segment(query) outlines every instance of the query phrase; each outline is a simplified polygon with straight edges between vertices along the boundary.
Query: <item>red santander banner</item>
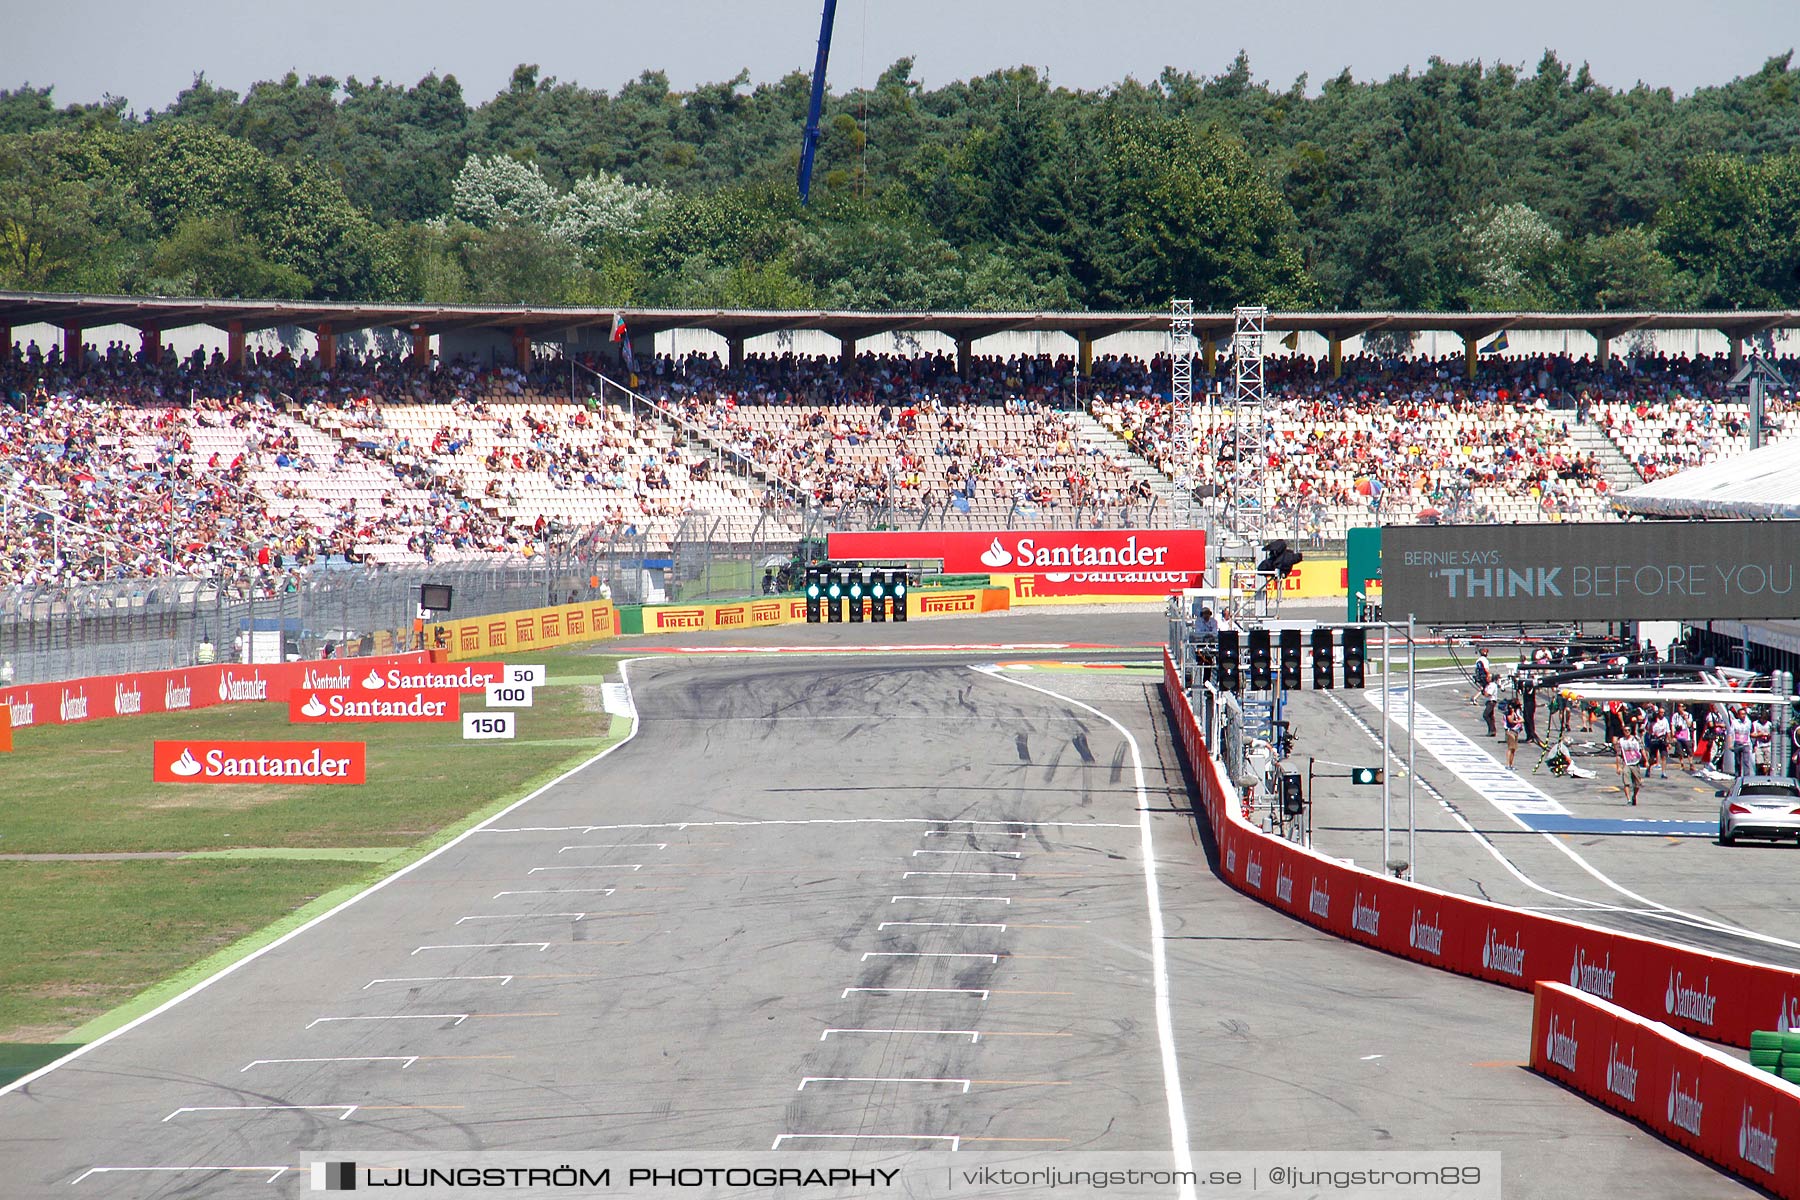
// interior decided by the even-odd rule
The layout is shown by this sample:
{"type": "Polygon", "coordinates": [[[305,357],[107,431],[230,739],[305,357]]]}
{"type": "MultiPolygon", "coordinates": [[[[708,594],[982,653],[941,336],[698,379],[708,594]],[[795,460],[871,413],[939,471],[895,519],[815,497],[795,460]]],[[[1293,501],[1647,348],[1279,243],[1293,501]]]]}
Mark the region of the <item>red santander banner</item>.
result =
{"type": "Polygon", "coordinates": [[[448,688],[404,691],[384,690],[378,692],[339,689],[295,690],[289,696],[289,720],[294,724],[358,722],[409,723],[456,722],[460,717],[460,692],[448,688]]]}
{"type": "Polygon", "coordinates": [[[1193,582],[1206,565],[1205,534],[1199,530],[1117,530],[1045,530],[905,532],[833,532],[828,535],[828,555],[835,560],[941,560],[945,573],[996,573],[1034,576],[1035,596],[1106,594],[1162,595],[1193,582]]]}
{"type": "Polygon", "coordinates": [[[153,746],[153,781],[160,783],[216,784],[287,784],[306,785],[361,784],[365,782],[365,742],[279,741],[223,741],[188,739],[155,742],[153,746]]]}
{"type": "Polygon", "coordinates": [[[346,683],[342,687],[367,694],[388,691],[404,692],[446,690],[458,692],[483,692],[488,684],[506,682],[506,664],[495,662],[471,662],[455,664],[378,662],[365,669],[359,666],[353,669],[354,684],[346,683]]]}

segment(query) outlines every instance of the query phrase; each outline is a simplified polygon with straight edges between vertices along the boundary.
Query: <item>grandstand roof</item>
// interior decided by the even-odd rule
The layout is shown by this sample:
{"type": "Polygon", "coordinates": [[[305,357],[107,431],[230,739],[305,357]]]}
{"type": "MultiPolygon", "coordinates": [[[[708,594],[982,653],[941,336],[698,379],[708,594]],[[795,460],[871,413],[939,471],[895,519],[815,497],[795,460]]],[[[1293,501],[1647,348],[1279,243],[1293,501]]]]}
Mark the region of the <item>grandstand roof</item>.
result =
{"type": "Polygon", "coordinates": [[[1699,466],[1641,486],[1616,496],[1615,503],[1625,512],[1646,516],[1681,517],[1800,519],[1800,442],[1783,442],[1699,466]]]}
{"type": "MultiPolygon", "coordinates": [[[[636,334],[680,328],[707,329],[732,339],[785,330],[815,329],[840,337],[867,337],[898,330],[932,330],[960,338],[977,338],[1010,331],[1058,331],[1097,338],[1124,332],[1167,329],[1168,312],[895,312],[605,308],[518,306],[376,304],[192,298],[151,298],[0,291],[0,327],[39,323],[85,328],[114,324],[164,330],[204,324],[227,330],[235,323],[245,332],[287,325],[311,328],[329,322],[338,333],[373,327],[418,328],[431,333],[467,328],[524,329],[547,340],[567,329],[610,323],[616,311],[623,314],[636,334]]],[[[1800,328],[1800,310],[1770,311],[1658,312],[1270,312],[1265,328],[1278,333],[1305,331],[1341,339],[1376,331],[1448,331],[1479,339],[1504,330],[1574,330],[1610,338],[1638,329],[1713,329],[1738,338],[1780,328],[1800,328]]],[[[1193,319],[1196,337],[1228,339],[1234,326],[1231,312],[1196,312],[1193,319]]]]}

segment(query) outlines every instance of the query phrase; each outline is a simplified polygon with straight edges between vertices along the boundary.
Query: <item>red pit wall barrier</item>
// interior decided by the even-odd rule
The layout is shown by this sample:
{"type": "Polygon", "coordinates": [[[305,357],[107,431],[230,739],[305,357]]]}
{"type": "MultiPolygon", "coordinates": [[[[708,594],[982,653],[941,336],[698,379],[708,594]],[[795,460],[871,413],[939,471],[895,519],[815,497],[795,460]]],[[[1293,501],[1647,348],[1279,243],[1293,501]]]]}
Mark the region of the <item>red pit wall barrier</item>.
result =
{"type": "Polygon", "coordinates": [[[219,664],[166,671],[151,671],[0,688],[0,706],[10,706],[12,728],[81,723],[116,717],[197,709],[224,703],[285,700],[295,688],[348,687],[372,670],[384,672],[396,667],[414,673],[428,660],[423,651],[397,655],[256,665],[219,664]]]}
{"type": "Polygon", "coordinates": [[[1367,871],[1268,835],[1243,819],[1238,794],[1208,754],[1173,662],[1165,650],[1165,692],[1179,739],[1199,785],[1199,804],[1213,832],[1226,879],[1234,887],[1319,928],[1418,962],[1526,991],[1542,980],[1574,985],[1631,1011],[1710,1040],[1745,1046],[1753,1029],[1800,1028],[1800,972],[1723,956],[1467,898],[1367,871]]]}
{"type": "Polygon", "coordinates": [[[1639,1122],[1728,1171],[1781,1197],[1800,1198],[1800,1089],[1667,1027],[1560,983],[1544,981],[1535,986],[1530,1067],[1639,1122]]]}

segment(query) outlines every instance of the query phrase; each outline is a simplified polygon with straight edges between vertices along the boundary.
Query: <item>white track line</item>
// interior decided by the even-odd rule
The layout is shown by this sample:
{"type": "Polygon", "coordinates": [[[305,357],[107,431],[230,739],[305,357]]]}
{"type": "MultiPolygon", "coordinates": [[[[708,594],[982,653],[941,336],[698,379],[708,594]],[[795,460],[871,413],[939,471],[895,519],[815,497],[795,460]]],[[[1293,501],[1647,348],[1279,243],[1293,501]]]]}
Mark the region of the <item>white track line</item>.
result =
{"type": "Polygon", "coordinates": [[[483,981],[500,980],[499,986],[506,986],[516,977],[511,974],[499,975],[456,976],[436,977],[397,977],[373,979],[358,990],[365,990],[378,984],[393,983],[410,983],[444,981],[483,981]]]}
{"type": "Polygon", "coordinates": [[[895,1135],[873,1134],[785,1134],[775,1137],[771,1150],[780,1150],[782,1141],[791,1140],[896,1140],[919,1141],[949,1141],[952,1152],[960,1148],[960,1135],[895,1135]]]}
{"type": "Polygon", "coordinates": [[[941,895],[936,896],[916,895],[896,895],[891,898],[890,904],[906,901],[923,901],[996,902],[1010,905],[1013,900],[1009,897],[941,895]]]}
{"type": "MultiPolygon", "coordinates": [[[[561,784],[635,739],[641,723],[634,719],[630,732],[617,743],[602,750],[498,812],[480,825],[454,837],[439,847],[332,908],[223,968],[149,1011],[105,1034],[76,1048],[55,1061],[26,1074],[0,1087],[0,1096],[25,1088],[43,1076],[89,1053],[155,1018],[230,975],[424,866],[489,825],[561,784]]],[[[630,695],[629,667],[640,658],[620,661],[620,673],[628,699],[630,695]]]]}
{"type": "Polygon", "coordinates": [[[468,1013],[454,1014],[394,1014],[367,1016],[322,1017],[313,1019],[305,1028],[310,1029],[319,1024],[341,1022],[426,1019],[439,1020],[452,1020],[453,1025],[459,1025],[470,1017],[468,1013]]]}
{"type": "MultiPolygon", "coordinates": [[[[1163,916],[1161,910],[1148,794],[1142,758],[1137,740],[1123,724],[1097,708],[1054,691],[993,670],[975,670],[999,682],[1042,694],[1087,712],[1107,722],[1124,738],[1131,752],[1138,813],[1154,981],[1156,1022],[1175,1170],[1187,1174],[1194,1171],[1173,1032],[1163,916]]],[[[1181,1185],[1177,1193],[1181,1200],[1193,1200],[1196,1194],[1191,1181],[1181,1185]]]]}
{"type": "Polygon", "coordinates": [[[840,1035],[851,1034],[884,1035],[911,1035],[969,1037],[971,1044],[979,1043],[981,1035],[978,1030],[949,1030],[870,1028],[852,1028],[848,1029],[828,1028],[822,1032],[820,1040],[824,1041],[834,1034],[840,1035]]]}
{"type": "Polygon", "coordinates": [[[865,961],[874,957],[911,957],[982,958],[987,959],[992,963],[997,964],[1001,955],[993,953],[943,952],[865,952],[859,961],[865,961]]]}
{"type": "Polygon", "coordinates": [[[953,1078],[874,1077],[804,1077],[797,1089],[803,1091],[809,1084],[842,1082],[849,1083],[911,1083],[937,1085],[960,1085],[963,1094],[968,1094],[972,1080],[953,1078]]]}
{"type": "Polygon", "coordinates": [[[893,927],[939,927],[995,929],[1004,932],[1007,927],[1005,923],[934,922],[936,921],[892,921],[878,923],[878,931],[893,927]]]}
{"type": "MultiPolygon", "coordinates": [[[[1005,836],[1017,838],[1023,838],[1028,835],[1022,832],[1000,831],[984,831],[982,836],[1005,836]]],[[[926,837],[939,836],[956,836],[955,832],[947,830],[930,830],[921,835],[926,837]]],[[[1129,827],[1127,826],[1114,826],[1118,827],[1129,827]]]]}
{"type": "Polygon", "coordinates": [[[536,913],[502,914],[479,914],[460,917],[454,924],[460,925],[466,922],[488,920],[509,920],[522,921],[531,919],[572,918],[572,922],[579,922],[590,914],[586,912],[540,912],[536,913]]]}
{"type": "Polygon", "coordinates": [[[963,848],[956,850],[942,850],[920,849],[912,851],[912,856],[931,855],[947,855],[980,854],[1016,859],[1022,858],[1022,853],[995,850],[963,848]]]}
{"type": "Polygon", "coordinates": [[[987,1001],[991,992],[987,989],[957,988],[857,987],[846,987],[839,999],[847,998],[853,993],[876,993],[880,994],[901,993],[911,994],[920,993],[966,995],[976,995],[987,1001]]]}
{"type": "Polygon", "coordinates": [[[590,864],[586,865],[560,866],[541,866],[528,869],[528,874],[552,871],[597,871],[621,869],[640,870],[643,864],[590,864]]]}
{"type": "Polygon", "coordinates": [[[359,1105],[260,1105],[238,1106],[189,1106],[176,1109],[161,1121],[165,1123],[184,1113],[203,1112],[289,1111],[341,1111],[340,1121],[346,1120],[358,1110],[359,1105]]]}
{"type": "Polygon", "coordinates": [[[610,895],[616,892],[617,888],[571,888],[567,889],[552,889],[508,890],[498,892],[492,897],[496,899],[512,895],[573,894],[597,894],[610,895]]]}
{"type": "Polygon", "coordinates": [[[79,1184],[90,1175],[116,1173],[165,1172],[271,1172],[265,1183],[273,1183],[289,1170],[296,1169],[290,1166],[251,1166],[197,1165],[193,1166],[119,1166],[90,1168],[74,1179],[71,1184],[79,1184]]]}
{"type": "MultiPolygon", "coordinates": [[[[1035,828],[1124,829],[1135,828],[1130,823],[1085,821],[1069,822],[949,820],[939,817],[885,818],[857,818],[765,819],[751,819],[622,824],[587,827],[592,831],[623,829],[669,829],[684,830],[692,828],[815,825],[905,824],[955,825],[962,826],[1023,825],[1035,828]]],[[[990,830],[972,830],[991,836],[1025,836],[1024,834],[996,833],[990,830]]]]}
{"type": "Polygon", "coordinates": [[[667,850],[668,843],[632,843],[630,844],[579,844],[560,847],[558,853],[574,849],[619,848],[639,849],[653,847],[659,850],[667,850]]]}
{"type": "Polygon", "coordinates": [[[433,944],[417,947],[410,953],[415,956],[422,951],[456,949],[496,948],[518,948],[531,947],[537,949],[541,952],[546,951],[552,943],[546,942],[509,942],[503,943],[468,944],[433,944]]]}
{"type": "Polygon", "coordinates": [[[240,1069],[240,1074],[260,1065],[339,1062],[382,1062],[397,1061],[402,1064],[401,1069],[406,1069],[418,1061],[420,1055],[410,1056],[354,1056],[270,1059],[254,1060],[240,1069]]]}
{"type": "Polygon", "coordinates": [[[1018,877],[1017,873],[1005,872],[970,872],[948,871],[907,871],[902,874],[902,880],[915,877],[963,877],[986,878],[998,880],[1017,881],[1018,877]]]}

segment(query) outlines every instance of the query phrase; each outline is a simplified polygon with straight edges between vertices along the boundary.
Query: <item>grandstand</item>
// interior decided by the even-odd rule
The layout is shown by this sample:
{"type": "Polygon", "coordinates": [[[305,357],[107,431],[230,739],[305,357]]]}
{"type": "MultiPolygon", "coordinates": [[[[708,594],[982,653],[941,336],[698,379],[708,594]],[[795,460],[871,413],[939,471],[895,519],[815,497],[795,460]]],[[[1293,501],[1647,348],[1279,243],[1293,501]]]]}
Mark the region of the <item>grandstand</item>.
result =
{"type": "MultiPolygon", "coordinates": [[[[1076,356],[975,357],[960,332],[957,355],[746,355],[646,356],[635,390],[596,373],[624,374],[595,355],[571,361],[551,342],[506,362],[413,355],[246,351],[235,328],[229,353],[164,355],[158,345],[17,346],[0,359],[0,483],[8,500],[0,530],[0,582],[12,587],[171,576],[227,578],[340,564],[506,563],[541,555],[551,542],[633,538],[645,553],[670,553],[696,513],[715,541],[789,545],[815,522],[925,525],[1166,524],[1182,510],[1175,480],[1188,474],[1170,437],[1166,359],[1090,354],[1090,334],[1110,315],[1093,313],[1076,356]]],[[[1741,452],[1748,444],[1747,411],[1726,388],[1735,357],[1490,358],[1471,379],[1468,360],[1288,355],[1268,362],[1269,418],[1261,439],[1278,527],[1330,542],[1361,523],[1419,521],[1604,520],[1619,488],[1741,452]]],[[[1204,413],[1194,487],[1204,503],[1231,481],[1230,409],[1204,413]]],[[[1800,436],[1791,394],[1770,397],[1766,434],[1774,440],[1800,436]]],[[[649,328],[735,320],[740,314],[662,315],[649,328]]],[[[986,329],[984,314],[947,314],[942,322],[986,329]]]]}

